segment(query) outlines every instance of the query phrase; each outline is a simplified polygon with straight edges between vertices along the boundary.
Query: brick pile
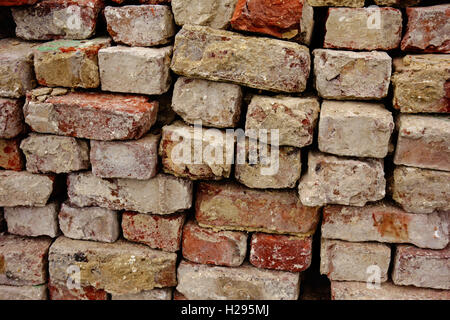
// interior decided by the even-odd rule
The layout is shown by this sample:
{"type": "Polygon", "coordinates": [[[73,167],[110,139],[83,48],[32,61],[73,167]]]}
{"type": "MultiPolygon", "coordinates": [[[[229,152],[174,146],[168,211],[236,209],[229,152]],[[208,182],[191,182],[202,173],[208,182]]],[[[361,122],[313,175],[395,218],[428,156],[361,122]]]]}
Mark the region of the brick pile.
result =
{"type": "Polygon", "coordinates": [[[450,121],[449,114],[450,48],[449,4],[425,6],[417,0],[142,0],[138,1],[68,0],[0,0],[0,299],[105,300],[132,300],[211,299],[294,300],[307,298],[304,285],[310,277],[325,278],[330,294],[320,295],[319,299],[450,299],[450,121]],[[191,142],[179,158],[180,140],[191,142]],[[254,144],[256,132],[260,134],[259,144],[254,144]],[[270,170],[274,158],[278,167],[270,170]]]}

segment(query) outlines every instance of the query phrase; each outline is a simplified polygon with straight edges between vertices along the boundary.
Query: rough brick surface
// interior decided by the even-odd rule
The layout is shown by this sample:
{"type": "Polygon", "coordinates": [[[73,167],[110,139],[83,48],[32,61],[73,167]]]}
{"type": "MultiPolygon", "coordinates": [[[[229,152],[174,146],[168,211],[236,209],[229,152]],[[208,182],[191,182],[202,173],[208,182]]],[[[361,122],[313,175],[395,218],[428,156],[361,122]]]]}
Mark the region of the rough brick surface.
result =
{"type": "Polygon", "coordinates": [[[289,271],[292,272],[300,272],[308,269],[311,263],[312,255],[312,237],[300,238],[292,236],[267,234],[261,233],[253,233],[251,240],[251,247],[249,260],[251,264],[259,268],[289,271]]]}
{"type": "Polygon", "coordinates": [[[113,179],[107,180],[96,177],[90,172],[75,174],[68,175],[68,193],[70,202],[75,205],[80,207],[89,206],[98,206],[115,210],[126,210],[135,211],[143,213],[166,214],[172,213],[190,208],[192,204],[192,192],[193,186],[191,181],[163,174],[158,174],[154,178],[147,180],[121,179],[113,179]]]}
{"type": "Polygon", "coordinates": [[[142,5],[139,6],[106,7],[104,12],[107,24],[107,28],[109,33],[115,42],[137,47],[141,47],[159,45],[168,43],[175,34],[175,26],[173,20],[173,16],[169,6],[151,5],[142,5]]]}
{"type": "Polygon", "coordinates": [[[24,166],[24,162],[22,154],[19,147],[20,139],[0,139],[0,167],[7,170],[13,170],[18,171],[22,170],[24,166]]]}
{"type": "Polygon", "coordinates": [[[271,233],[286,233],[296,235],[304,235],[314,233],[319,217],[319,207],[307,207],[302,204],[294,191],[264,191],[247,188],[234,183],[202,183],[198,184],[196,203],[196,218],[201,226],[210,226],[216,229],[259,231],[271,233]]]}
{"type": "Polygon", "coordinates": [[[341,7],[339,6],[348,7],[363,7],[364,5],[365,0],[307,0],[307,1],[311,6],[315,6],[319,7],[324,6],[341,7]]]}
{"type": "Polygon", "coordinates": [[[390,138],[394,128],[394,123],[392,114],[381,104],[358,102],[323,101],[321,108],[319,125],[318,146],[321,151],[343,156],[383,158],[388,154],[390,138]]]}
{"type": "Polygon", "coordinates": [[[388,203],[381,202],[376,204],[368,205],[362,208],[346,206],[328,206],[323,209],[322,233],[322,237],[327,238],[345,240],[355,242],[372,241],[398,243],[410,243],[422,248],[441,249],[446,247],[449,241],[448,225],[447,218],[444,213],[438,214],[418,214],[408,213],[388,203]]]}
{"type": "Polygon", "coordinates": [[[21,237],[13,235],[0,235],[0,284],[5,285],[23,286],[26,285],[37,285],[45,283],[47,279],[46,261],[51,239],[46,237],[41,237],[36,239],[21,237]]]}
{"type": "Polygon", "coordinates": [[[228,81],[263,90],[287,92],[301,92],[305,90],[306,84],[310,69],[310,55],[306,47],[295,43],[272,39],[242,36],[232,32],[217,30],[207,27],[185,25],[175,38],[174,52],[171,67],[174,72],[185,76],[196,77],[216,81],[228,81]],[[242,51],[242,47],[247,48],[242,51]]]}
{"type": "Polygon", "coordinates": [[[132,141],[91,141],[90,158],[92,165],[92,171],[94,175],[103,178],[126,178],[144,180],[152,178],[157,172],[159,135],[152,134],[148,134],[140,139],[132,141]]]}
{"type": "Polygon", "coordinates": [[[69,266],[74,265],[80,267],[80,286],[91,286],[96,289],[103,289],[109,293],[118,294],[135,293],[145,290],[150,290],[156,287],[176,286],[176,272],[175,268],[176,254],[151,249],[143,245],[134,244],[121,240],[111,244],[77,240],[73,240],[60,236],[52,245],[49,252],[49,273],[52,280],[66,283],[68,276],[66,271],[69,266]]]}
{"type": "Polygon", "coordinates": [[[0,6],[16,6],[27,5],[31,5],[35,4],[38,0],[0,0],[0,6]]]}
{"type": "Polygon", "coordinates": [[[158,102],[149,102],[147,97],[142,96],[87,92],[72,92],[59,96],[51,95],[55,90],[49,94],[40,95],[30,92],[27,96],[27,101],[24,107],[25,122],[36,132],[46,133],[100,140],[114,140],[137,139],[144,135],[155,122],[158,108],[158,102]]]}
{"type": "MultiPolygon", "coordinates": [[[[55,282],[51,278],[48,285],[49,293],[49,299],[52,300],[108,300],[107,292],[103,290],[98,290],[90,286],[85,286],[78,288],[69,288],[67,283],[55,282]]],[[[71,284],[69,279],[69,284],[71,284]]]]}
{"type": "Polygon", "coordinates": [[[259,269],[247,264],[235,268],[216,266],[209,266],[182,261],[178,268],[178,281],[177,290],[189,300],[267,300],[297,300],[299,295],[300,283],[299,274],[281,271],[259,269]]]}
{"type": "Polygon", "coordinates": [[[169,68],[170,64],[170,57],[172,53],[172,47],[150,48],[116,46],[99,50],[99,64],[102,90],[107,91],[127,93],[138,93],[150,95],[158,95],[164,93],[169,89],[171,82],[170,72],[169,68]]]}
{"type": "Polygon", "coordinates": [[[395,154],[394,163],[400,165],[400,164],[409,166],[432,169],[450,171],[450,117],[425,116],[411,115],[400,115],[397,122],[398,130],[398,137],[395,154]]]}
{"type": "Polygon", "coordinates": [[[118,217],[118,212],[104,208],[94,207],[89,207],[79,208],[63,202],[58,216],[60,229],[66,237],[74,239],[99,241],[104,242],[114,242],[118,239],[120,232],[120,225],[118,217]]]}
{"type": "Polygon", "coordinates": [[[195,263],[218,265],[233,267],[241,266],[246,256],[247,248],[247,234],[243,232],[233,231],[215,231],[211,229],[200,227],[195,221],[191,220],[185,224],[183,229],[182,252],[184,258],[195,263]]]}
{"type": "Polygon", "coordinates": [[[0,138],[4,138],[9,139],[15,137],[24,131],[23,115],[22,108],[23,104],[22,101],[15,99],[0,98],[0,138]]]}
{"type": "Polygon", "coordinates": [[[122,227],[124,239],[145,244],[151,248],[165,250],[163,251],[175,252],[180,249],[182,230],[186,215],[183,213],[164,216],[158,215],[139,214],[132,212],[125,212],[122,216],[122,227]]]}
{"type": "Polygon", "coordinates": [[[384,177],[384,167],[381,159],[369,159],[359,160],[351,158],[341,157],[337,157],[313,151],[308,154],[308,173],[301,178],[299,186],[299,191],[300,199],[304,205],[311,206],[321,206],[327,204],[340,204],[356,206],[363,206],[369,201],[375,201],[383,199],[385,194],[386,181],[384,177]]]}
{"type": "Polygon", "coordinates": [[[326,31],[324,43],[324,48],[338,48],[354,50],[385,50],[396,49],[400,43],[402,32],[402,15],[400,10],[391,8],[330,8],[328,12],[328,17],[326,23],[326,31]],[[380,18],[378,22],[377,15],[380,18]]]}
{"type": "Polygon", "coordinates": [[[162,289],[156,288],[158,289],[154,289],[140,292],[141,293],[131,294],[125,294],[117,295],[113,294],[111,298],[113,300],[172,300],[172,296],[173,288],[160,288],[162,289]]]}
{"type": "Polygon", "coordinates": [[[47,288],[45,285],[33,286],[12,286],[0,285],[0,300],[47,300],[47,288]]]}

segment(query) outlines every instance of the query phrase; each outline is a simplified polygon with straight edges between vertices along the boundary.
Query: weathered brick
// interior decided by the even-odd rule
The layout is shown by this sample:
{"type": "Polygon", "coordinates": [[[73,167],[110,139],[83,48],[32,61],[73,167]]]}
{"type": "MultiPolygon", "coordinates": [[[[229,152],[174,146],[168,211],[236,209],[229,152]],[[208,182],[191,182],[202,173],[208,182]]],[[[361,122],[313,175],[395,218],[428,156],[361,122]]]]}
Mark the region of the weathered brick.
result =
{"type": "Polygon", "coordinates": [[[215,81],[228,81],[258,89],[281,92],[301,92],[305,90],[310,70],[310,60],[309,50],[304,46],[291,42],[274,39],[241,36],[232,32],[212,29],[208,27],[185,25],[175,38],[175,44],[171,67],[174,72],[185,76],[202,78],[215,81]]]}
{"type": "Polygon", "coordinates": [[[58,216],[60,229],[66,237],[74,239],[99,241],[104,242],[114,242],[118,239],[120,232],[120,224],[117,211],[96,207],[89,207],[79,208],[63,202],[58,216]]]}
{"type": "Polygon", "coordinates": [[[312,253],[312,237],[300,238],[292,236],[267,234],[261,233],[254,233],[251,240],[250,263],[258,268],[262,268],[295,272],[300,272],[308,269],[311,263],[312,253]]]}
{"type": "Polygon", "coordinates": [[[158,154],[158,147],[160,135],[152,134],[148,134],[141,139],[129,141],[91,141],[90,158],[92,166],[92,173],[97,176],[103,178],[126,178],[144,180],[150,179],[155,176],[157,172],[158,154]]]}
{"type": "Polygon", "coordinates": [[[38,0],[0,0],[0,6],[16,6],[27,5],[31,5],[35,4],[38,0]]]}
{"type": "Polygon", "coordinates": [[[238,0],[231,22],[233,29],[243,31],[253,32],[270,35],[278,38],[295,40],[306,44],[310,44],[314,23],[314,9],[304,0],[289,0],[285,1],[259,0],[238,0]]]}
{"type": "Polygon", "coordinates": [[[51,238],[43,237],[33,239],[29,238],[12,235],[0,235],[0,284],[5,285],[23,286],[26,285],[37,285],[45,283],[47,279],[46,261],[49,247],[52,241],[51,238]]]}
{"type": "Polygon", "coordinates": [[[78,288],[68,288],[67,283],[55,282],[51,278],[48,285],[49,293],[49,299],[52,300],[108,300],[106,291],[102,290],[98,290],[91,286],[85,286],[78,288]]]}
{"type": "Polygon", "coordinates": [[[406,11],[408,18],[408,22],[406,32],[401,43],[401,49],[405,51],[433,52],[450,53],[450,43],[449,39],[450,29],[449,17],[450,11],[450,4],[445,4],[428,7],[412,8],[407,8],[406,11]]]}
{"type": "Polygon", "coordinates": [[[450,245],[444,249],[440,250],[422,249],[406,245],[398,245],[396,249],[392,279],[396,285],[411,285],[419,287],[450,290],[450,266],[449,262],[450,256],[450,245]]]}
{"type": "Polygon", "coordinates": [[[212,227],[219,230],[233,230],[260,231],[270,233],[286,233],[296,235],[308,235],[314,233],[319,217],[319,207],[308,207],[303,205],[294,191],[277,191],[257,190],[244,187],[235,183],[209,183],[203,182],[198,185],[196,201],[196,218],[200,225],[206,227],[212,227]]]}
{"type": "Polygon", "coordinates": [[[365,243],[349,242],[337,240],[323,239],[322,237],[321,241],[320,264],[320,273],[326,275],[330,280],[349,281],[359,281],[364,282],[368,280],[371,275],[369,268],[376,265],[379,269],[380,282],[384,282],[388,280],[388,272],[391,254],[391,250],[389,246],[381,243],[365,243]]]}
{"type": "Polygon", "coordinates": [[[376,5],[383,6],[403,7],[406,7],[416,5],[420,3],[422,1],[420,0],[374,0],[376,5]]]}
{"type": "Polygon", "coordinates": [[[386,52],[358,52],[323,49],[316,49],[313,51],[314,59],[314,66],[315,86],[320,96],[327,99],[348,100],[377,100],[387,96],[390,83],[392,59],[386,52]]]}
{"type": "Polygon", "coordinates": [[[158,105],[157,101],[149,102],[147,97],[143,96],[90,92],[72,92],[59,96],[45,94],[36,96],[31,91],[27,96],[27,100],[24,109],[25,122],[30,125],[33,130],[37,132],[100,140],[117,140],[138,139],[146,133],[156,120],[158,105]]]}
{"type": "Polygon", "coordinates": [[[172,296],[173,288],[156,288],[158,289],[154,289],[140,292],[141,293],[131,294],[125,294],[117,295],[113,294],[111,298],[113,300],[172,300],[172,296]]]}
{"type": "Polygon", "coordinates": [[[158,95],[164,93],[169,89],[171,83],[170,68],[170,57],[172,53],[172,46],[157,48],[127,47],[122,46],[116,46],[99,50],[99,61],[101,84],[102,91],[107,91],[127,93],[138,93],[150,95],[158,95]]]}
{"type": "Polygon", "coordinates": [[[53,202],[43,207],[10,207],[4,208],[4,213],[8,228],[8,233],[24,236],[30,236],[34,237],[39,236],[49,236],[53,238],[59,235],[58,219],[57,219],[59,207],[58,203],[53,202]]]}
{"type": "Polygon", "coordinates": [[[313,151],[308,154],[308,173],[301,178],[299,186],[299,193],[301,202],[305,205],[310,206],[321,206],[327,204],[340,204],[356,206],[363,206],[369,201],[376,201],[382,199],[385,195],[386,181],[384,177],[384,167],[382,159],[365,159],[361,160],[345,157],[337,157],[313,151]]]}
{"type": "Polygon", "coordinates": [[[231,231],[217,231],[210,229],[201,227],[193,220],[186,223],[183,229],[182,252],[184,258],[195,263],[218,265],[233,267],[241,266],[246,256],[247,248],[247,235],[245,232],[231,231]]]}
{"type": "Polygon", "coordinates": [[[186,215],[183,213],[163,216],[157,215],[140,214],[132,212],[125,212],[122,216],[122,227],[124,239],[145,244],[152,248],[172,252],[177,252],[180,248],[182,230],[186,215]]]}
{"type": "Polygon", "coordinates": [[[33,67],[33,49],[37,44],[35,43],[22,41],[17,39],[2,39],[0,42],[0,96],[10,98],[19,98],[25,95],[26,91],[32,89],[36,86],[36,82],[33,67]]]}
{"type": "Polygon", "coordinates": [[[346,206],[326,206],[323,211],[322,230],[322,237],[332,239],[338,239],[355,242],[373,241],[397,243],[410,243],[423,248],[441,249],[446,247],[449,241],[448,224],[447,219],[444,213],[424,214],[416,214],[408,213],[395,206],[385,202],[375,203],[362,208],[346,206]]]}
{"type": "Polygon", "coordinates": [[[348,7],[364,7],[364,4],[365,0],[307,0],[307,1],[311,6],[315,6],[320,7],[324,6],[341,7],[339,6],[348,7]]]}
{"type": "Polygon", "coordinates": [[[416,168],[401,166],[395,168],[391,182],[392,198],[403,207],[406,211],[414,213],[430,213],[436,211],[446,211],[450,210],[450,172],[416,168]]]}
{"type": "Polygon", "coordinates": [[[17,7],[12,8],[12,12],[16,26],[16,35],[21,38],[28,40],[47,40],[64,38],[67,39],[85,39],[89,38],[94,34],[96,27],[98,15],[104,6],[104,0],[83,0],[79,1],[67,0],[43,0],[33,6],[17,7]]]}
{"type": "Polygon", "coordinates": [[[98,64],[98,51],[102,48],[110,46],[111,39],[104,37],[90,40],[57,40],[45,43],[35,48],[34,53],[34,66],[37,80],[40,85],[52,87],[58,86],[74,88],[97,88],[100,84],[100,80],[98,64]]]}
{"type": "Polygon", "coordinates": [[[47,300],[47,288],[45,285],[33,286],[12,286],[0,285],[0,300],[47,300]]]}
{"type": "Polygon", "coordinates": [[[188,209],[192,206],[192,197],[193,185],[191,181],[163,174],[158,174],[154,178],[147,180],[123,179],[102,179],[95,176],[90,172],[85,172],[76,174],[70,174],[67,181],[68,185],[68,194],[70,202],[75,205],[80,207],[89,206],[98,206],[115,210],[126,210],[135,211],[143,213],[167,214],[188,209]]]}
{"type": "Polygon", "coordinates": [[[392,81],[394,90],[393,106],[401,112],[408,113],[446,113],[450,112],[450,104],[449,100],[450,86],[450,55],[446,54],[431,54],[427,55],[416,55],[414,56],[408,55],[398,64],[392,77],[392,81]]]}
{"type": "Polygon", "coordinates": [[[238,0],[173,0],[171,5],[176,24],[182,26],[186,24],[208,26],[217,29],[225,29],[229,26],[236,4],[238,0]]]}
{"type": "Polygon", "coordinates": [[[191,124],[199,120],[202,121],[202,125],[221,128],[234,127],[238,124],[241,112],[242,96],[242,90],[238,85],[227,83],[223,83],[199,79],[195,79],[183,77],[179,77],[175,84],[172,99],[172,109],[183,118],[183,120],[191,124]]]}
{"type": "Polygon", "coordinates": [[[89,147],[88,142],[71,137],[66,137],[51,135],[46,135],[34,133],[30,133],[30,135],[21,142],[20,147],[25,154],[27,171],[35,173],[46,173],[50,172],[59,173],[64,173],[86,169],[90,167],[89,158],[89,147]]]}
{"type": "Polygon", "coordinates": [[[394,159],[394,163],[398,165],[404,165],[416,167],[450,171],[450,117],[425,116],[413,115],[406,115],[404,114],[399,116],[397,123],[398,131],[398,137],[394,159]]]}
{"type": "Polygon", "coordinates": [[[394,130],[394,122],[392,114],[381,104],[357,102],[323,101],[321,108],[319,125],[318,144],[320,151],[345,156],[383,158],[387,156],[389,149],[389,144],[391,135],[394,130]]]}
{"type": "Polygon", "coordinates": [[[54,177],[45,175],[34,174],[24,171],[18,172],[6,170],[7,171],[2,170],[0,173],[0,206],[4,207],[25,206],[45,206],[53,190],[54,177]]]}
{"type": "Polygon", "coordinates": [[[397,286],[389,282],[382,283],[379,289],[371,289],[367,288],[367,284],[364,282],[331,281],[331,295],[332,300],[450,300],[450,290],[441,290],[418,288],[411,286],[397,286]]]}
{"type": "Polygon", "coordinates": [[[19,147],[20,141],[19,139],[0,139],[0,167],[7,170],[13,170],[18,171],[22,170],[24,166],[24,162],[22,154],[19,147]]]}
{"type": "Polygon", "coordinates": [[[354,50],[388,50],[395,49],[399,46],[402,34],[402,15],[400,10],[392,8],[329,8],[326,24],[326,31],[324,43],[324,48],[338,48],[354,50]]]}
{"type": "Polygon", "coordinates": [[[23,132],[25,128],[24,129],[23,111],[22,113],[23,101],[15,99],[0,98],[0,138],[10,139],[15,137],[23,132]]]}
{"type": "Polygon", "coordinates": [[[205,129],[207,128],[196,129],[180,121],[162,128],[162,136],[159,151],[164,171],[179,177],[185,177],[193,180],[202,179],[219,180],[230,176],[234,154],[234,136],[225,134],[225,132],[217,129],[205,129]]]}
{"type": "MultiPolygon", "coordinates": [[[[319,115],[320,107],[318,99],[314,97],[306,97],[306,98],[282,96],[272,97],[255,95],[252,98],[247,111],[245,130],[254,129],[258,130],[263,129],[279,129],[279,145],[287,145],[297,147],[303,147],[312,143],[314,129],[319,115]]],[[[268,143],[272,143],[272,137],[268,137],[268,143]]]]}

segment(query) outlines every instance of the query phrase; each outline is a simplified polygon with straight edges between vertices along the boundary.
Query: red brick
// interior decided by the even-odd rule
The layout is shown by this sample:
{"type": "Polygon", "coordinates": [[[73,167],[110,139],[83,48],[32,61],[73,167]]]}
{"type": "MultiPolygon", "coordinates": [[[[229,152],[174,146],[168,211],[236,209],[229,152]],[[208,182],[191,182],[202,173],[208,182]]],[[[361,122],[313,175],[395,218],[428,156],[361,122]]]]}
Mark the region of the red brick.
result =
{"type": "Polygon", "coordinates": [[[258,268],[262,268],[295,272],[300,272],[308,269],[311,263],[312,253],[312,237],[300,238],[292,236],[267,234],[261,233],[254,233],[251,240],[250,263],[258,268]]]}
{"type": "Polygon", "coordinates": [[[0,6],[16,6],[27,5],[31,5],[35,4],[38,0],[0,0],[0,6]]]}
{"type": "Polygon", "coordinates": [[[89,286],[80,287],[79,289],[74,288],[72,289],[67,287],[67,285],[58,282],[54,282],[50,280],[48,286],[50,300],[108,300],[108,296],[106,291],[89,286]]]}
{"type": "Polygon", "coordinates": [[[195,221],[190,221],[183,227],[183,233],[182,252],[185,259],[198,263],[228,266],[232,267],[240,266],[243,262],[245,258],[247,250],[247,234],[243,232],[229,231],[213,231],[215,230],[200,227],[195,221]]]}
{"type": "Polygon", "coordinates": [[[4,138],[9,139],[15,137],[24,131],[23,112],[22,113],[23,102],[16,99],[12,99],[0,98],[0,138],[4,138]]]}
{"type": "Polygon", "coordinates": [[[173,300],[188,300],[185,296],[176,290],[174,290],[173,296],[173,300]]]}
{"type": "Polygon", "coordinates": [[[128,240],[145,244],[152,248],[161,249],[165,251],[174,252],[179,250],[180,248],[182,229],[185,219],[185,214],[183,213],[163,216],[159,215],[140,214],[133,212],[125,212],[122,217],[122,222],[123,236],[128,240]]]}
{"type": "Polygon", "coordinates": [[[19,147],[21,141],[17,139],[8,140],[10,139],[0,139],[0,167],[8,170],[12,170],[19,171],[23,169],[24,165],[23,157],[19,147]]]}

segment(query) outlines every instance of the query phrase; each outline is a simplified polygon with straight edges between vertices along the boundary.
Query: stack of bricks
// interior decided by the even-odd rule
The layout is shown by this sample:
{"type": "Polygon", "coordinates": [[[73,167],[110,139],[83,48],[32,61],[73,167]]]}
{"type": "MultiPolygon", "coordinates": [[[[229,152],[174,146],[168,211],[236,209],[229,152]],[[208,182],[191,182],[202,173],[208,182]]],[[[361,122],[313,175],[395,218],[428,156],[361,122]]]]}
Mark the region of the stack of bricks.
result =
{"type": "Polygon", "coordinates": [[[235,299],[297,300],[304,291],[302,282],[314,272],[313,256],[321,259],[316,271],[328,278],[332,299],[450,299],[450,122],[449,113],[450,49],[449,5],[421,6],[420,0],[111,0],[0,0],[0,213],[0,299],[106,300],[235,299]]]}

